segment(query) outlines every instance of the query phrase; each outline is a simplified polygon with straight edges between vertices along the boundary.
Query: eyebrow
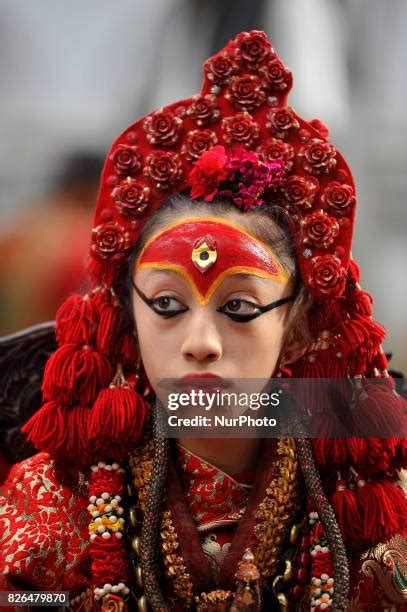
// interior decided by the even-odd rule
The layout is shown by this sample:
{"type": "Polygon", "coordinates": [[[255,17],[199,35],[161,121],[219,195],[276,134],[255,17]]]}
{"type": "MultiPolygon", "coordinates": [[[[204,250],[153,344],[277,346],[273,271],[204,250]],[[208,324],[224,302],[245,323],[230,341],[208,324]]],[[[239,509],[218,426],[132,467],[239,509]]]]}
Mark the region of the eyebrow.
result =
{"type": "MultiPolygon", "coordinates": [[[[175,270],[165,269],[156,269],[152,268],[147,272],[146,280],[154,275],[161,274],[174,278],[185,280],[184,277],[175,270]]],[[[229,279],[249,280],[250,281],[257,280],[255,281],[274,280],[272,279],[265,279],[255,274],[252,274],[240,272],[241,273],[232,274],[225,277],[222,283],[229,279]]]]}
{"type": "Polygon", "coordinates": [[[176,270],[164,269],[157,269],[151,268],[153,269],[149,269],[147,274],[146,279],[153,274],[157,275],[158,274],[163,274],[173,276],[171,277],[183,278],[181,274],[179,274],[176,270]]]}

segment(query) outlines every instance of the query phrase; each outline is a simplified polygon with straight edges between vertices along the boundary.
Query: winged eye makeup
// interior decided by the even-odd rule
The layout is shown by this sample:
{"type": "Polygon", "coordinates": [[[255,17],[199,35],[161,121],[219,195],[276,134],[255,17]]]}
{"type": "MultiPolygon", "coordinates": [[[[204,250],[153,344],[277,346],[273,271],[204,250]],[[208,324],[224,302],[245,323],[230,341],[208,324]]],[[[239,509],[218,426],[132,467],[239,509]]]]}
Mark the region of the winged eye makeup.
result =
{"type": "MultiPolygon", "coordinates": [[[[247,300],[236,298],[227,301],[224,305],[217,308],[217,312],[224,314],[232,320],[236,322],[243,323],[248,322],[284,304],[294,300],[294,296],[287,296],[287,297],[276,300],[266,305],[262,306],[253,303],[247,300]],[[249,314],[243,314],[235,312],[228,312],[227,305],[234,301],[242,303],[249,304],[253,307],[254,312],[249,314]]],[[[171,318],[189,310],[188,307],[170,310],[160,310],[158,306],[159,300],[165,299],[172,300],[170,299],[177,300],[169,296],[161,296],[157,298],[148,298],[135,283],[133,279],[131,279],[131,283],[137,294],[146,304],[153,311],[164,318],[171,318]]]]}

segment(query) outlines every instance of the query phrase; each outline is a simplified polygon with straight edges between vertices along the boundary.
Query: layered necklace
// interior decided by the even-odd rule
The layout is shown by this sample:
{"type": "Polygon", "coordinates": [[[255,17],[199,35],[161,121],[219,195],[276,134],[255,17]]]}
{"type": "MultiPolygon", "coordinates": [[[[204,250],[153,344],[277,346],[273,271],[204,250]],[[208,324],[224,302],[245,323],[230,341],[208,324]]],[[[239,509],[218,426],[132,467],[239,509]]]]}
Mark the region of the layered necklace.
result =
{"type": "Polygon", "coordinates": [[[220,569],[219,582],[225,587],[206,590],[212,581],[211,569],[202,549],[202,545],[169,450],[168,440],[163,439],[157,450],[157,439],[150,439],[130,456],[129,465],[132,477],[132,503],[129,516],[132,533],[132,543],[138,609],[147,609],[146,592],[153,609],[172,610],[259,610],[262,604],[262,591],[269,589],[273,599],[283,604],[288,601],[287,594],[277,592],[277,586],[283,589],[293,577],[293,558],[307,542],[299,539],[300,529],[299,509],[303,498],[299,478],[299,469],[294,439],[266,440],[253,488],[249,496],[246,508],[239,522],[229,550],[220,569]],[[157,499],[163,491],[161,509],[157,499]],[[162,591],[163,582],[166,586],[165,596],[162,591]],[[164,461],[157,466],[159,457],[164,461]]]}

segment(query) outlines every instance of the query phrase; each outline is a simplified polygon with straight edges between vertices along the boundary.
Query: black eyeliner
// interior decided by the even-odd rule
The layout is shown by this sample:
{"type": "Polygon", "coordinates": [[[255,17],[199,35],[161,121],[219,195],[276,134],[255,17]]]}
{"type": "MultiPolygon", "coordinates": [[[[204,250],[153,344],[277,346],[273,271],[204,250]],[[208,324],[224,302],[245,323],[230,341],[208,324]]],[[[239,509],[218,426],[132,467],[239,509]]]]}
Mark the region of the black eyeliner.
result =
{"type": "Polygon", "coordinates": [[[184,310],[179,310],[175,312],[171,312],[167,313],[158,311],[154,306],[155,300],[159,298],[150,299],[139,289],[132,279],[131,280],[132,285],[139,296],[150,308],[154,312],[160,316],[167,319],[171,318],[188,310],[186,307],[184,310]]]}
{"type": "MultiPolygon", "coordinates": [[[[248,322],[275,308],[288,302],[294,300],[294,296],[290,296],[285,298],[282,298],[264,306],[253,305],[259,311],[251,315],[242,315],[224,312],[224,306],[219,307],[217,311],[228,316],[232,321],[243,323],[248,322]]],[[[131,278],[132,285],[139,296],[155,313],[164,318],[171,318],[188,310],[188,308],[174,312],[166,314],[155,309],[154,305],[155,299],[148,298],[137,286],[131,278]]]]}
{"type": "Polygon", "coordinates": [[[223,305],[216,310],[224,314],[234,321],[243,323],[248,322],[260,316],[266,312],[270,311],[290,301],[294,300],[294,296],[289,296],[285,298],[282,298],[264,306],[260,306],[256,305],[255,308],[259,311],[251,315],[242,315],[230,313],[225,313],[223,305]]]}

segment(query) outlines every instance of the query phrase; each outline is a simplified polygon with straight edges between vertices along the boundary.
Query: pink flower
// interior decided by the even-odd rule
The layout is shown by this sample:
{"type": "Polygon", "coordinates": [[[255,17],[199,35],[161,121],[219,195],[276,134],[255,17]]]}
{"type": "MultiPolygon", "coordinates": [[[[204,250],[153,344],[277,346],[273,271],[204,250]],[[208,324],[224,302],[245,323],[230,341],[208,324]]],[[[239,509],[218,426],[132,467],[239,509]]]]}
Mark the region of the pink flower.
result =
{"type": "Polygon", "coordinates": [[[237,189],[232,194],[232,199],[235,204],[246,211],[265,203],[265,197],[266,191],[275,191],[276,187],[284,185],[286,173],[284,167],[284,161],[280,159],[275,160],[271,162],[262,163],[257,156],[253,152],[247,151],[242,147],[237,147],[231,150],[231,154],[227,163],[226,167],[230,174],[228,178],[230,182],[236,182],[237,189]]]}
{"type": "Polygon", "coordinates": [[[202,154],[194,166],[189,175],[189,180],[191,187],[191,198],[196,199],[202,197],[204,200],[209,202],[213,200],[216,194],[219,183],[227,178],[227,171],[225,167],[228,158],[227,158],[224,147],[220,145],[216,145],[211,149],[202,154]]]}
{"type": "Polygon", "coordinates": [[[262,162],[254,152],[248,151],[242,146],[235,147],[226,152],[223,146],[218,145],[203,153],[191,172],[189,178],[191,186],[191,194],[192,200],[203,196],[205,201],[212,201],[216,195],[226,198],[231,199],[234,204],[246,211],[265,203],[268,192],[274,191],[285,183],[286,175],[284,160],[278,159],[268,162],[262,162]]]}

